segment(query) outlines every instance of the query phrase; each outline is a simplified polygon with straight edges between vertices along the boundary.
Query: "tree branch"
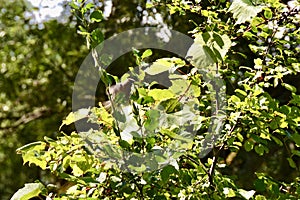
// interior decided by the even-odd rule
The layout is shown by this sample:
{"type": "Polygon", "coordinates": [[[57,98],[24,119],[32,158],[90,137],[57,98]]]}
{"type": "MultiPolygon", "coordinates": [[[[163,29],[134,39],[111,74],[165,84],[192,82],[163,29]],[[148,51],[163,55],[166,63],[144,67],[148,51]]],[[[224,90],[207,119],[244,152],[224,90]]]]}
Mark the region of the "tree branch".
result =
{"type": "Polygon", "coordinates": [[[42,117],[46,115],[45,114],[50,112],[50,109],[44,106],[36,109],[31,112],[24,115],[14,122],[12,125],[4,127],[0,127],[0,130],[7,130],[15,128],[23,124],[26,124],[32,121],[42,117]]]}

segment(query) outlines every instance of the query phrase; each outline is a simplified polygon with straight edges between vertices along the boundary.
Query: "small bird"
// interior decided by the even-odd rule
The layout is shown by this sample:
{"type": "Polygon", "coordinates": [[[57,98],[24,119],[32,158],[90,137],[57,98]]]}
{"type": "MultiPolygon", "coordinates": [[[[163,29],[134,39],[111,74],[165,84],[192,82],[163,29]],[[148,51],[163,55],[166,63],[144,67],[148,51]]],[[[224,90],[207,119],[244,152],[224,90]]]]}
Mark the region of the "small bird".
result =
{"type": "Polygon", "coordinates": [[[111,107],[111,103],[115,101],[118,97],[122,98],[122,102],[125,102],[129,100],[132,84],[134,83],[134,79],[130,78],[127,79],[127,80],[116,84],[111,86],[107,89],[107,95],[109,96],[109,100],[102,103],[105,108],[108,109],[111,107]]]}

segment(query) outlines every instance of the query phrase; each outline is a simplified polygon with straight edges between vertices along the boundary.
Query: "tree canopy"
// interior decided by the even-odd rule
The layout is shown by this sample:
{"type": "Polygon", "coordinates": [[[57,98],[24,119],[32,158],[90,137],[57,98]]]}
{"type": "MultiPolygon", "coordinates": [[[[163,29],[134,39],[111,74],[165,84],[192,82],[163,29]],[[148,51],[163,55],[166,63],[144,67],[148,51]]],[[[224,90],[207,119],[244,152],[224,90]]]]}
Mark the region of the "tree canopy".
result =
{"type": "Polygon", "coordinates": [[[299,174],[300,140],[299,127],[300,117],[299,74],[300,40],[299,35],[300,1],[261,0],[205,1],[156,0],[148,1],[93,1],[73,0],[62,4],[65,10],[64,21],[52,20],[34,24],[27,16],[32,8],[27,1],[12,1],[4,3],[0,13],[2,23],[0,27],[1,51],[0,134],[1,139],[0,159],[2,171],[0,189],[4,197],[12,196],[14,190],[20,188],[11,199],[28,199],[36,197],[43,199],[221,199],[229,198],[246,199],[298,199],[300,195],[299,174]],[[31,168],[26,167],[15,177],[22,165],[16,152],[22,155],[24,164],[29,164],[31,168]],[[126,89],[126,93],[112,94],[112,87],[126,89]],[[131,49],[120,56],[123,45],[131,49]],[[91,98],[92,106],[83,103],[86,98],[91,98]],[[92,73],[83,70],[82,66],[92,67],[92,73]],[[74,107],[74,101],[82,103],[82,107],[74,107]],[[85,85],[95,79],[98,85],[85,85]]]}

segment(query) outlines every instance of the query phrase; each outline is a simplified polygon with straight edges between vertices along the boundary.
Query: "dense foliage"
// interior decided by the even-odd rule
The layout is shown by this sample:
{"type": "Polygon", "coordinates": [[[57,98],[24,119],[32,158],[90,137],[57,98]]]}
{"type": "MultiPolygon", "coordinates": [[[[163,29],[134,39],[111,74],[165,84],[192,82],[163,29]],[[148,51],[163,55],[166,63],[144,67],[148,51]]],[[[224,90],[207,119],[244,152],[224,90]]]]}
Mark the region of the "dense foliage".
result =
{"type": "MultiPolygon", "coordinates": [[[[13,199],[37,197],[59,199],[221,199],[229,198],[248,199],[298,199],[300,195],[299,170],[300,143],[299,124],[300,119],[299,72],[300,43],[299,32],[299,2],[295,1],[285,4],[275,0],[252,1],[248,0],[218,1],[214,2],[202,1],[164,1],[154,0],[145,4],[139,3],[137,7],[144,12],[154,13],[166,10],[170,16],[165,22],[170,26],[192,36],[194,40],[185,58],[165,57],[157,59],[156,50],[133,50],[133,57],[121,61],[135,79],[130,92],[130,100],[120,108],[115,106],[112,97],[108,94],[112,107],[108,110],[104,103],[92,108],[84,108],[69,114],[63,122],[61,128],[72,124],[81,119],[98,126],[86,131],[63,132],[56,138],[46,137],[42,140],[24,146],[16,150],[21,153],[25,163],[34,164],[44,170],[47,170],[66,182],[63,186],[47,183],[43,181],[27,184],[14,195],[13,199]],[[205,156],[205,142],[209,136],[214,135],[210,130],[210,125],[221,117],[224,124],[211,152],[205,156]],[[171,86],[161,88],[145,78],[147,74],[157,76],[167,71],[171,86]],[[226,87],[226,98],[220,95],[224,88],[218,81],[218,77],[222,78],[226,87]],[[227,103],[223,110],[219,108],[220,101],[227,103]],[[135,127],[134,131],[124,134],[128,127],[135,127]],[[188,130],[191,125],[196,134],[192,136],[188,130]],[[143,71],[135,72],[139,67],[147,67],[143,71]]],[[[73,13],[77,18],[78,33],[86,38],[88,48],[92,50],[103,41],[108,30],[100,6],[94,3],[74,0],[70,5],[73,13]]],[[[99,69],[103,86],[108,87],[115,82],[127,80],[128,73],[123,76],[109,72],[101,65],[99,69]]],[[[115,97],[114,101],[122,100],[115,97]]]]}
{"type": "Polygon", "coordinates": [[[15,155],[15,149],[27,143],[42,139],[45,135],[54,137],[61,120],[70,110],[71,104],[72,87],[74,79],[83,57],[87,54],[87,49],[84,44],[84,39],[77,35],[75,26],[66,18],[63,24],[56,21],[49,21],[39,24],[31,16],[33,9],[29,3],[22,1],[1,1],[0,12],[0,66],[0,159],[0,199],[8,199],[15,190],[23,185],[25,181],[33,181],[40,176],[37,168],[22,167],[22,162],[21,158],[15,155]]]}

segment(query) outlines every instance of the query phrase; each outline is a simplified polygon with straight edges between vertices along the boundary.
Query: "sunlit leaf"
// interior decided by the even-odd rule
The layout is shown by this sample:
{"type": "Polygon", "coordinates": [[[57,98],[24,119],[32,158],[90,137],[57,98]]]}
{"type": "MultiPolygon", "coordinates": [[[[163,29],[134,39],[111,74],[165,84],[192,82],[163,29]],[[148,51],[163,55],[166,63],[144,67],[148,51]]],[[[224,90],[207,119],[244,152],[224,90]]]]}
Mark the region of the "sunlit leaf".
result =
{"type": "Polygon", "coordinates": [[[145,72],[151,75],[155,75],[163,72],[168,71],[175,65],[168,60],[166,59],[159,59],[157,60],[150,66],[145,70],[145,72]]]}
{"type": "Polygon", "coordinates": [[[255,192],[254,190],[247,191],[242,189],[239,189],[238,191],[241,195],[242,196],[246,199],[248,200],[254,196],[255,192]]]}
{"type": "Polygon", "coordinates": [[[231,198],[229,197],[235,197],[236,196],[235,192],[232,188],[224,187],[223,190],[223,192],[226,196],[227,197],[231,198]]]}
{"type": "Polygon", "coordinates": [[[297,91],[296,87],[293,86],[289,84],[285,83],[281,83],[282,87],[283,86],[288,90],[294,93],[298,92],[297,91]]]}
{"type": "Polygon", "coordinates": [[[201,69],[201,68],[205,69],[213,64],[214,64],[214,60],[208,52],[204,50],[204,45],[200,43],[196,42],[195,41],[189,49],[187,53],[187,59],[190,59],[190,62],[196,67],[201,69]]]}
{"type": "Polygon", "coordinates": [[[170,90],[164,89],[153,89],[149,91],[148,95],[152,97],[154,100],[159,101],[160,101],[172,98],[174,97],[174,95],[170,90]]]}
{"type": "Polygon", "coordinates": [[[255,17],[258,13],[262,11],[263,7],[264,6],[261,6],[253,5],[251,1],[249,0],[233,0],[231,6],[230,6],[228,11],[232,13],[233,13],[233,17],[237,19],[236,23],[234,24],[240,24],[251,20],[251,18],[255,17]]]}
{"type": "Polygon", "coordinates": [[[26,200],[30,199],[34,197],[38,197],[40,193],[41,193],[44,188],[44,186],[40,183],[27,183],[29,184],[25,184],[25,186],[17,191],[12,197],[11,200],[26,200]]]}
{"type": "Polygon", "coordinates": [[[66,118],[67,119],[63,120],[62,125],[61,124],[60,128],[64,125],[70,125],[70,124],[75,122],[88,116],[88,114],[90,111],[90,109],[82,108],[75,112],[71,112],[66,118]]]}
{"type": "Polygon", "coordinates": [[[210,66],[215,63],[219,60],[223,60],[228,51],[231,46],[231,42],[230,38],[226,35],[220,35],[214,32],[206,32],[206,34],[197,34],[192,45],[189,49],[186,56],[195,67],[202,69],[206,69],[210,66]],[[209,35],[210,37],[206,36],[209,35]]]}
{"type": "Polygon", "coordinates": [[[271,19],[272,17],[272,12],[270,8],[265,8],[264,11],[264,15],[266,19],[271,19]]]}
{"type": "Polygon", "coordinates": [[[152,50],[150,49],[146,49],[148,50],[144,51],[141,57],[143,59],[152,55],[152,50]]]}

